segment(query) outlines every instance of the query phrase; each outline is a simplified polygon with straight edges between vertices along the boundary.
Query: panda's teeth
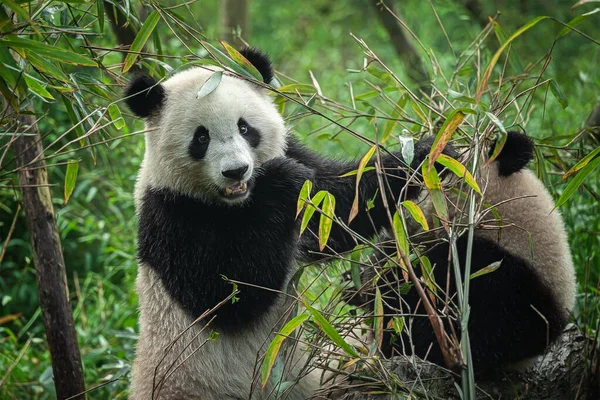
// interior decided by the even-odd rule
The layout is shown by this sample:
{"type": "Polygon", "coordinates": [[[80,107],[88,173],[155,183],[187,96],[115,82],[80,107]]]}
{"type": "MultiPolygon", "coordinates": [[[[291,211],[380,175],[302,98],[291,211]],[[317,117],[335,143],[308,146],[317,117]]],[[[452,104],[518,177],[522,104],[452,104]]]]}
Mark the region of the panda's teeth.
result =
{"type": "Polygon", "coordinates": [[[239,182],[231,186],[228,186],[224,188],[224,192],[226,196],[231,196],[246,193],[247,189],[247,183],[245,182],[239,182]]]}

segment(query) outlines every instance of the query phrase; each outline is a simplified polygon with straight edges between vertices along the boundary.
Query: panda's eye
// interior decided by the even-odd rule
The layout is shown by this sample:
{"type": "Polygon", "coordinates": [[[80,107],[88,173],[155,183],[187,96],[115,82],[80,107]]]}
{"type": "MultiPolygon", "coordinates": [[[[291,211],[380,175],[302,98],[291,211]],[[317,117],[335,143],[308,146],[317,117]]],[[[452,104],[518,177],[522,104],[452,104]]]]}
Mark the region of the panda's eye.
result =
{"type": "Polygon", "coordinates": [[[208,135],[204,134],[202,134],[198,136],[197,140],[200,144],[204,144],[208,142],[209,140],[208,135]]]}
{"type": "Polygon", "coordinates": [[[239,126],[239,130],[242,135],[246,134],[248,132],[248,128],[247,125],[243,124],[240,124],[239,126]]]}
{"type": "Polygon", "coordinates": [[[195,136],[195,138],[196,142],[202,145],[208,143],[210,140],[210,136],[208,131],[205,127],[201,126],[196,129],[195,136]]]}

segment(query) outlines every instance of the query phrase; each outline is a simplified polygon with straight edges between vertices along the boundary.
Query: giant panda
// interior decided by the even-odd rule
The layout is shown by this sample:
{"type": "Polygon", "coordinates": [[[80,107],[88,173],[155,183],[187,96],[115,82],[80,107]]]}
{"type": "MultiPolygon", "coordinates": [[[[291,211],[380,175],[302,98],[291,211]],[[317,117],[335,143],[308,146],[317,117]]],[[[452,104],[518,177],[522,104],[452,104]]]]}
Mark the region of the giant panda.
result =
{"type": "MultiPolygon", "coordinates": [[[[290,135],[267,90],[261,86],[225,72],[218,86],[207,96],[196,98],[200,89],[216,68],[191,68],[160,82],[146,76],[134,77],[126,90],[125,100],[131,111],[146,121],[145,152],[135,188],[135,201],[138,220],[138,274],[136,286],[139,297],[139,337],[132,369],[130,398],[134,400],[155,398],[216,400],[273,398],[274,385],[271,381],[262,391],[257,378],[257,365],[274,334],[290,315],[283,293],[300,260],[315,260],[321,255],[315,235],[304,234],[300,240],[296,210],[299,193],[306,179],[313,181],[313,190],[327,190],[337,198],[336,215],[347,222],[355,193],[356,178],[340,176],[357,168],[358,162],[343,162],[319,156],[301,145],[290,135]],[[231,298],[235,285],[240,293],[231,298]]],[[[359,213],[348,227],[363,237],[370,237],[388,225],[389,217],[381,199],[384,192],[392,206],[402,192],[406,198],[416,198],[420,192],[418,185],[410,183],[407,167],[398,153],[382,153],[376,168],[365,172],[360,183],[359,213]],[[367,202],[377,194],[374,207],[367,212],[367,202]],[[380,178],[387,181],[385,191],[378,190],[380,178]]],[[[286,372],[282,380],[299,380],[296,385],[288,387],[280,398],[301,399],[310,397],[319,387],[319,381],[299,367],[286,372]]],[[[357,242],[343,227],[334,225],[325,251],[330,254],[351,251],[357,242]]],[[[266,84],[274,78],[270,61],[261,51],[246,49],[242,53],[260,72],[266,84]]],[[[305,358],[300,350],[295,364],[301,366],[305,358]]],[[[309,229],[317,233],[316,219],[309,229]]],[[[430,144],[417,142],[416,149],[430,144]]]]}
{"type": "MultiPolygon", "coordinates": [[[[482,377],[488,376],[502,368],[525,368],[555,340],[567,324],[575,302],[576,289],[575,274],[564,224],[550,194],[532,171],[526,168],[534,154],[534,142],[523,133],[510,131],[498,156],[489,162],[495,145],[484,148],[478,164],[477,181],[483,193],[476,216],[472,251],[471,274],[484,269],[484,274],[472,278],[470,282],[468,328],[473,365],[476,374],[482,377]]],[[[380,291],[387,325],[393,317],[405,315],[402,332],[386,330],[380,347],[384,355],[413,354],[444,366],[444,359],[421,301],[413,287],[403,294],[397,289],[402,282],[398,271],[379,267],[365,269],[362,274],[365,284],[362,291],[351,293],[350,303],[365,306],[372,303],[376,286],[380,291]]],[[[456,311],[457,297],[454,271],[450,255],[451,242],[447,236],[441,235],[433,241],[431,233],[413,230],[414,240],[418,252],[430,261],[437,290],[437,310],[442,319],[447,334],[457,333],[460,339],[461,320],[456,311]],[[446,301],[445,292],[449,295],[450,307],[446,301]]],[[[450,191],[448,205],[450,218],[456,218],[455,230],[466,226],[466,201],[450,191]]],[[[467,279],[464,274],[468,239],[466,230],[456,241],[462,280],[467,279]]],[[[418,201],[430,223],[435,212],[429,195],[424,190],[418,201]]],[[[472,151],[463,155],[463,161],[471,157],[472,151]]]]}

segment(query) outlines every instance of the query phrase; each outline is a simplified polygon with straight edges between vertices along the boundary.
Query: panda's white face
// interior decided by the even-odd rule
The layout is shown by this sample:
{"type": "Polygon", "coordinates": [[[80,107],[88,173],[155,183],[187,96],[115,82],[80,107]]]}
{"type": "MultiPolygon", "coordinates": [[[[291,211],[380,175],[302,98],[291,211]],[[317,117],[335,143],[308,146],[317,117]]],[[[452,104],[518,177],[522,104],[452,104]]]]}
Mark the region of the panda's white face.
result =
{"type": "Polygon", "coordinates": [[[282,119],[265,90],[240,79],[225,75],[216,89],[200,99],[196,98],[198,91],[214,71],[199,68],[195,68],[177,74],[163,83],[164,97],[161,105],[147,120],[147,127],[154,130],[146,134],[146,152],[141,179],[147,180],[143,184],[155,187],[165,187],[210,202],[223,202],[229,204],[240,204],[250,196],[253,179],[260,170],[260,166],[271,158],[284,155],[286,130],[282,119]]]}

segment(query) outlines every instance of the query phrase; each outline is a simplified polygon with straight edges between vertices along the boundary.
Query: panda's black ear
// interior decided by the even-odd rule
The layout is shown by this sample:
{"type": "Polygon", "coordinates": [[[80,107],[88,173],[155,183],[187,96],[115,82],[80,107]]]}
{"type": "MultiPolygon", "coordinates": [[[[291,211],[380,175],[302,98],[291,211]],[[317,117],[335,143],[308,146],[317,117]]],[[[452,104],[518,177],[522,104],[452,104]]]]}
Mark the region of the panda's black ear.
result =
{"type": "Polygon", "coordinates": [[[161,107],[165,99],[166,95],[164,87],[153,78],[148,76],[140,75],[131,80],[125,92],[126,99],[126,103],[130,110],[136,115],[140,117],[146,118],[161,107]]]}
{"type": "MultiPolygon", "coordinates": [[[[501,152],[494,161],[498,163],[498,171],[501,176],[509,176],[514,173],[518,172],[525,168],[529,162],[533,161],[534,151],[534,142],[524,134],[516,131],[509,131],[507,137],[506,143],[504,145],[501,152]]],[[[491,155],[495,146],[495,143],[490,149],[490,155],[491,155]]]]}
{"type": "Polygon", "coordinates": [[[250,47],[246,47],[239,52],[259,71],[263,78],[263,81],[268,84],[273,80],[274,74],[271,61],[267,55],[263,52],[255,48],[250,47]]]}

